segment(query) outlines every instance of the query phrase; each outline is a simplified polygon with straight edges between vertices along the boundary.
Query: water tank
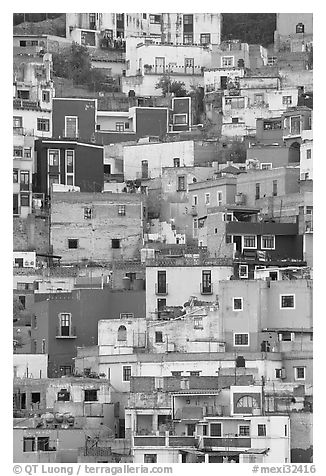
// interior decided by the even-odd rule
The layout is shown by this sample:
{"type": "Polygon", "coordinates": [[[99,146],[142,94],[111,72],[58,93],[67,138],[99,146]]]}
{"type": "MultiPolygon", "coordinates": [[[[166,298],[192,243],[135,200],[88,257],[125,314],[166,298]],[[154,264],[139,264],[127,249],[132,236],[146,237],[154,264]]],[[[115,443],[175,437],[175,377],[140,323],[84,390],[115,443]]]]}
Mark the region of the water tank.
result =
{"type": "Polygon", "coordinates": [[[46,423],[48,424],[52,424],[54,421],[54,415],[51,413],[48,412],[44,414],[44,418],[46,423]]]}
{"type": "Polygon", "coordinates": [[[64,418],[67,424],[69,424],[71,426],[75,425],[74,424],[75,418],[72,414],[68,413],[65,413],[64,416],[64,418]]]}
{"type": "Polygon", "coordinates": [[[64,419],[64,415],[61,413],[57,412],[55,415],[55,419],[57,423],[62,423],[64,419]]]}
{"type": "Polygon", "coordinates": [[[126,276],[122,278],[122,283],[123,289],[128,290],[130,290],[131,285],[131,281],[129,277],[126,276]]]}
{"type": "Polygon", "coordinates": [[[134,281],[134,290],[143,290],[145,286],[144,285],[144,279],[140,278],[136,278],[134,281]]]}

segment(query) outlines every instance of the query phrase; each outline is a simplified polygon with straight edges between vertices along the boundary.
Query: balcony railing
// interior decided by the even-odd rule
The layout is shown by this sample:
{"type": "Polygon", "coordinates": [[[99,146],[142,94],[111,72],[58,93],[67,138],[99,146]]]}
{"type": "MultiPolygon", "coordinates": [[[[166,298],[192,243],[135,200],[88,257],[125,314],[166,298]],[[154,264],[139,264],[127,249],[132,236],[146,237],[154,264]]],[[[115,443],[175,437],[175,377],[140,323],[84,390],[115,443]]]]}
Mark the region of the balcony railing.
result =
{"type": "Polygon", "coordinates": [[[171,447],[193,447],[197,445],[197,440],[195,436],[169,436],[168,434],[165,436],[153,436],[155,435],[147,436],[134,436],[134,447],[160,446],[171,447]]]}
{"type": "Polygon", "coordinates": [[[251,448],[251,437],[230,437],[232,438],[224,437],[202,437],[200,444],[200,446],[206,449],[209,448],[228,448],[226,449],[235,448],[251,448]]]}
{"type": "Polygon", "coordinates": [[[65,339],[73,339],[77,338],[76,331],[76,327],[74,326],[58,326],[56,330],[56,338],[65,339]]]}
{"type": "Polygon", "coordinates": [[[34,136],[34,129],[28,129],[24,127],[13,127],[13,135],[26,136],[34,136]]]}
{"type": "Polygon", "coordinates": [[[13,102],[13,106],[14,108],[33,109],[40,109],[40,105],[39,101],[33,101],[21,99],[14,99],[13,102]]]}
{"type": "Polygon", "coordinates": [[[213,294],[213,285],[212,283],[208,285],[208,284],[201,283],[200,286],[200,293],[203,295],[209,295],[213,294]]]}
{"type": "Polygon", "coordinates": [[[158,295],[167,295],[168,293],[168,284],[166,283],[165,285],[161,285],[158,283],[156,283],[155,286],[155,294],[158,295]]]}

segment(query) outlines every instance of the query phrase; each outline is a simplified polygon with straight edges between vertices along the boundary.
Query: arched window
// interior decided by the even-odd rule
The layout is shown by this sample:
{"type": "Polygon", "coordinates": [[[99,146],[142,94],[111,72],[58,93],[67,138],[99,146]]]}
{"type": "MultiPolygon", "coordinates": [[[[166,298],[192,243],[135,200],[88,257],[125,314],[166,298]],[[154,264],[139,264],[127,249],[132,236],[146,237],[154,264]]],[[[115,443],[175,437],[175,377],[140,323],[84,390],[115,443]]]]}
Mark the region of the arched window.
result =
{"type": "Polygon", "coordinates": [[[121,325],[118,330],[118,341],[126,341],[127,339],[127,330],[125,326],[123,325],[121,325]]]}
{"type": "Polygon", "coordinates": [[[304,24],[302,23],[298,23],[296,26],[296,33],[304,33],[304,24]]]}
{"type": "Polygon", "coordinates": [[[260,408],[256,399],[249,395],[244,395],[238,399],[236,406],[238,408],[260,408]]]}

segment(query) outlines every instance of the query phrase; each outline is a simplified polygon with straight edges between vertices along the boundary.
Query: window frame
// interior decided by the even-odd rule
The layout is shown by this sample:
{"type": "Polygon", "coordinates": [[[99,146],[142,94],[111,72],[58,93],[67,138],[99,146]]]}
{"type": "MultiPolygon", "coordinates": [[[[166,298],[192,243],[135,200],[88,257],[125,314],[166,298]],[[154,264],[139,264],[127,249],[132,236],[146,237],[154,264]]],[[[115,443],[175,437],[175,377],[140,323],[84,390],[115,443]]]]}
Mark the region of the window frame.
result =
{"type": "Polygon", "coordinates": [[[240,424],[238,426],[238,436],[241,437],[250,437],[250,425],[240,424]],[[241,434],[241,428],[244,429],[244,428],[248,430],[248,433],[246,434],[241,434]]]}
{"type": "Polygon", "coordinates": [[[243,297],[233,297],[232,300],[232,310],[235,312],[239,312],[243,311],[243,297]],[[240,300],[241,304],[241,308],[240,309],[236,309],[235,306],[235,300],[240,300]]]}
{"type": "Polygon", "coordinates": [[[186,175],[178,175],[177,178],[177,191],[187,191],[186,175]]]}
{"type": "Polygon", "coordinates": [[[213,423],[209,423],[209,433],[210,437],[222,437],[224,433],[223,432],[223,423],[221,422],[211,422],[213,423]],[[212,434],[212,427],[213,425],[221,427],[220,428],[220,433],[219,435],[215,434],[212,434]]]}
{"type": "Polygon", "coordinates": [[[221,56],[221,68],[235,67],[234,66],[234,56],[221,56]],[[231,60],[231,63],[233,64],[225,64],[229,62],[229,61],[226,60],[231,60]]]}
{"type": "Polygon", "coordinates": [[[242,235],[242,249],[253,249],[257,250],[257,235],[242,235]],[[254,238],[255,243],[254,246],[245,246],[245,239],[251,237],[249,238],[254,238]]]}
{"type": "Polygon", "coordinates": [[[242,333],[238,332],[237,333],[233,333],[233,346],[236,347],[249,347],[250,345],[250,335],[249,333],[241,332],[242,333]],[[247,336],[247,344],[237,344],[236,341],[236,336],[247,336]]]}
{"type": "Polygon", "coordinates": [[[217,191],[217,206],[222,206],[223,200],[223,192],[221,191],[217,191]]]}
{"type": "Polygon", "coordinates": [[[280,309],[283,310],[295,310],[295,294],[291,294],[287,293],[288,294],[280,294],[280,309]],[[293,297],[293,306],[282,306],[282,298],[284,298],[285,297],[293,297]]]}
{"type": "Polygon", "coordinates": [[[261,235],[261,250],[275,250],[275,235],[261,235]],[[263,241],[267,239],[272,239],[273,243],[274,244],[270,247],[264,246],[267,244],[263,241]]]}
{"type": "Polygon", "coordinates": [[[306,379],[306,366],[295,366],[294,369],[294,377],[295,381],[305,381],[306,379]],[[298,377],[298,369],[303,369],[303,377],[298,377]]]}
{"type": "Polygon", "coordinates": [[[205,194],[204,198],[205,202],[205,205],[210,205],[210,193],[208,192],[206,193],[205,194]]]}
{"type": "Polygon", "coordinates": [[[200,44],[204,46],[207,45],[211,44],[211,33],[201,33],[200,36],[200,44]],[[208,41],[203,41],[203,40],[206,36],[208,39],[208,41]]]}
{"type": "Polygon", "coordinates": [[[203,316],[194,316],[193,319],[193,328],[196,329],[204,329],[203,322],[203,316]]]}
{"type": "Polygon", "coordinates": [[[49,132],[50,130],[50,119],[46,118],[37,118],[37,131],[45,132],[49,132]],[[41,125],[42,123],[42,127],[40,127],[41,125]]]}
{"type": "Polygon", "coordinates": [[[70,250],[74,249],[78,249],[79,247],[79,239],[71,238],[69,239],[67,239],[68,249],[70,250]],[[74,241],[76,244],[76,246],[71,246],[73,243],[74,241]]]}
{"type": "Polygon", "coordinates": [[[99,389],[84,389],[84,402],[97,402],[99,401],[98,396],[99,389]],[[91,399],[87,398],[86,400],[86,392],[89,392],[89,395],[94,395],[94,392],[96,392],[96,397],[95,399],[91,399]]]}
{"type": "Polygon", "coordinates": [[[75,184],[75,150],[73,149],[66,149],[65,152],[65,181],[67,185],[71,185],[74,186],[75,184]],[[69,164],[69,167],[72,167],[72,172],[68,171],[68,158],[71,154],[72,161],[72,165],[69,164]],[[68,182],[68,178],[71,178],[72,176],[72,184],[69,184],[68,182]]]}
{"type": "Polygon", "coordinates": [[[118,216],[126,216],[126,205],[124,204],[118,204],[118,216]]]}
{"type": "Polygon", "coordinates": [[[239,272],[238,270],[239,278],[242,279],[247,279],[248,277],[249,269],[247,264],[243,265],[244,264],[240,264],[239,267],[239,272]],[[245,268],[245,274],[242,274],[240,270],[240,268],[245,268]]]}
{"type": "Polygon", "coordinates": [[[78,138],[79,124],[79,120],[78,116],[65,116],[65,130],[64,128],[65,133],[65,137],[74,138],[78,138]],[[76,129],[76,135],[72,136],[68,136],[67,133],[67,124],[69,119],[75,119],[76,129]]]}
{"type": "Polygon", "coordinates": [[[111,239],[111,249],[121,249],[121,239],[119,238],[115,238],[111,239]],[[119,245],[117,246],[113,246],[113,244],[115,245],[119,245]]]}
{"type": "Polygon", "coordinates": [[[288,96],[282,96],[282,105],[288,105],[286,106],[292,105],[292,98],[291,94],[290,96],[286,95],[288,96]]]}
{"type": "Polygon", "coordinates": [[[122,381],[125,382],[130,382],[130,379],[132,375],[132,369],[130,365],[126,366],[122,366],[122,381]]]}
{"type": "Polygon", "coordinates": [[[273,167],[272,168],[273,164],[271,163],[261,163],[260,166],[261,170],[271,170],[273,167]]]}
{"type": "Polygon", "coordinates": [[[163,336],[163,332],[161,331],[155,331],[155,342],[156,344],[160,344],[164,343],[163,336]],[[157,338],[160,337],[159,339],[157,338]]]}
{"type": "Polygon", "coordinates": [[[258,424],[257,427],[257,437],[266,437],[267,435],[267,429],[266,424],[258,424]]]}

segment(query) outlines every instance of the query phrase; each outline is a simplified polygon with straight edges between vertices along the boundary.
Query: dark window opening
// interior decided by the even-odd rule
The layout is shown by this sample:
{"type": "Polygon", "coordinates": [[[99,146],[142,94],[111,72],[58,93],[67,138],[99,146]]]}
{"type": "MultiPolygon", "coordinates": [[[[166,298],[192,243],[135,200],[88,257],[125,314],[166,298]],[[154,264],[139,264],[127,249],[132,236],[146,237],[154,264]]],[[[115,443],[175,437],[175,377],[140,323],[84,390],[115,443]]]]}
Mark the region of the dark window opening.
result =
{"type": "Polygon", "coordinates": [[[78,247],[78,239],[68,239],[68,248],[71,249],[77,249],[78,247]]]}
{"type": "Polygon", "coordinates": [[[40,403],[41,399],[41,395],[40,392],[32,392],[31,395],[31,401],[33,404],[40,403]]]}
{"type": "Polygon", "coordinates": [[[60,392],[57,393],[57,401],[70,401],[70,392],[65,389],[61,389],[60,392]]]}
{"type": "Polygon", "coordinates": [[[118,239],[112,239],[111,242],[112,249],[119,249],[120,247],[120,241],[122,240],[118,239]]]}
{"type": "Polygon", "coordinates": [[[163,343],[163,333],[161,331],[157,331],[156,333],[155,331],[155,342],[158,343],[163,343]]]}
{"type": "Polygon", "coordinates": [[[98,396],[97,394],[98,390],[90,389],[86,389],[88,390],[84,390],[84,401],[87,402],[98,401],[98,396]]]}

